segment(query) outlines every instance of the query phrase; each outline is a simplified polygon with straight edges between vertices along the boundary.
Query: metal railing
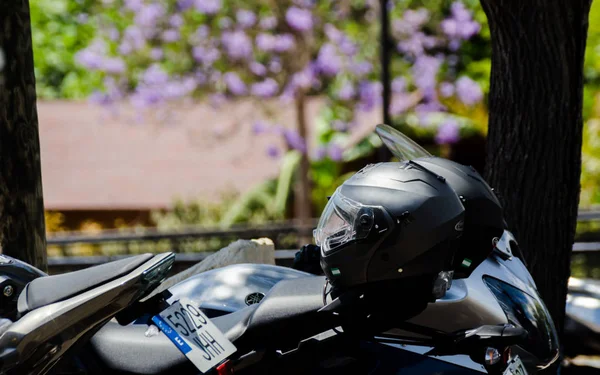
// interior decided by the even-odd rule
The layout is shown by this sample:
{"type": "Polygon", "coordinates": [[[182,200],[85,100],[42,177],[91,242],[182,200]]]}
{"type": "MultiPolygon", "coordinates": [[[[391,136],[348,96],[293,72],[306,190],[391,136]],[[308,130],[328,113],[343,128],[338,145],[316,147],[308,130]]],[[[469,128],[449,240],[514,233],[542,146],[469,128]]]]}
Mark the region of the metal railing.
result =
{"type": "Polygon", "coordinates": [[[106,230],[94,233],[73,232],[49,234],[47,238],[47,246],[52,247],[59,247],[62,256],[70,256],[68,248],[73,245],[88,244],[92,245],[123,244],[125,248],[121,253],[126,254],[130,253],[131,244],[167,242],[170,250],[177,253],[182,252],[183,244],[195,241],[206,241],[215,240],[213,245],[206,245],[204,251],[216,250],[222,247],[224,243],[229,243],[238,239],[252,239],[267,237],[273,240],[276,248],[286,248],[298,246],[299,240],[312,237],[312,231],[316,224],[316,220],[306,224],[300,224],[290,221],[288,222],[277,222],[256,226],[234,226],[226,229],[218,228],[207,228],[189,227],[176,230],[167,231],[154,228],[111,230],[106,230]]]}
{"type": "MultiPolygon", "coordinates": [[[[174,231],[164,231],[153,228],[117,230],[105,230],[94,234],[75,232],[48,234],[47,243],[49,247],[59,247],[61,256],[48,257],[49,267],[56,269],[67,269],[80,268],[98,264],[130,255],[132,244],[147,243],[157,243],[167,241],[167,250],[177,252],[177,262],[182,266],[195,264],[231,242],[240,239],[251,239],[263,237],[267,237],[273,240],[276,248],[276,263],[286,265],[291,264],[294,254],[303,242],[312,237],[312,230],[316,227],[317,219],[313,219],[311,223],[302,225],[293,221],[270,223],[258,226],[236,226],[224,229],[220,228],[206,228],[190,227],[174,231]],[[87,256],[72,256],[69,251],[69,247],[83,244],[98,246],[109,244],[118,244],[122,247],[118,253],[87,256]],[[189,251],[183,244],[189,245],[195,241],[212,242],[212,246],[207,244],[202,251],[189,251]]],[[[599,229],[579,234],[573,247],[573,251],[577,253],[590,252],[600,252],[600,225],[599,229]]],[[[578,218],[579,223],[600,222],[600,210],[580,211],[578,218]]]]}

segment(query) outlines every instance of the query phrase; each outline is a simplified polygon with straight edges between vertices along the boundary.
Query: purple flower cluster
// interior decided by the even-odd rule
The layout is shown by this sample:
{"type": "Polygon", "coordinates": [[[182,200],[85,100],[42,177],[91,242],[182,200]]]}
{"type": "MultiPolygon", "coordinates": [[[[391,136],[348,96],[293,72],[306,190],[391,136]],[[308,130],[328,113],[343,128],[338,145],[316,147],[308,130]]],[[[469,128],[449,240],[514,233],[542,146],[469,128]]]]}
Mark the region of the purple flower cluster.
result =
{"type": "Polygon", "coordinates": [[[405,92],[406,88],[406,79],[403,77],[397,77],[392,80],[391,85],[391,89],[393,93],[401,93],[405,92]]]}
{"type": "Polygon", "coordinates": [[[153,60],[161,60],[164,56],[163,50],[159,48],[154,48],[150,51],[150,55],[153,60]]]}
{"type": "Polygon", "coordinates": [[[249,64],[249,68],[251,72],[257,76],[263,76],[268,73],[267,72],[267,68],[262,64],[258,62],[254,61],[249,64]]]}
{"type": "Polygon", "coordinates": [[[339,100],[346,101],[353,99],[356,93],[354,86],[351,82],[347,80],[343,82],[341,86],[337,92],[337,97],[339,100]]]}
{"type": "Polygon", "coordinates": [[[274,29],[277,25],[277,18],[273,16],[269,16],[264,18],[263,18],[259,21],[259,25],[261,29],[266,30],[270,30],[274,29]]]}
{"type": "Polygon", "coordinates": [[[257,97],[266,98],[274,96],[278,92],[279,88],[278,84],[273,78],[268,78],[260,82],[256,83],[251,86],[251,93],[257,97]]]}
{"type": "Polygon", "coordinates": [[[116,57],[107,57],[107,45],[100,41],[96,41],[86,48],[80,51],[74,56],[77,63],[88,69],[93,70],[103,71],[109,74],[119,75],[124,73],[126,69],[126,65],[123,59],[116,57]]]}
{"type": "Polygon", "coordinates": [[[161,36],[161,39],[165,42],[169,43],[178,41],[180,38],[180,34],[178,30],[174,29],[168,29],[163,32],[161,36]]]}
{"type": "Polygon", "coordinates": [[[147,108],[166,101],[185,98],[198,87],[196,81],[193,77],[173,78],[157,64],[152,64],[142,75],[140,81],[134,92],[130,97],[131,102],[135,107],[147,108]]]}
{"type": "Polygon", "coordinates": [[[409,95],[404,93],[399,93],[394,95],[391,101],[390,106],[390,113],[395,116],[401,114],[405,112],[414,105],[413,101],[409,95]]]}
{"type": "Polygon", "coordinates": [[[103,82],[104,84],[105,92],[96,91],[90,96],[89,101],[92,103],[104,106],[110,107],[123,98],[124,94],[120,88],[116,80],[112,77],[106,77],[103,82]]]}
{"type": "Polygon", "coordinates": [[[455,1],[451,6],[451,17],[444,20],[441,24],[441,28],[444,33],[450,40],[450,48],[456,50],[460,45],[461,41],[469,39],[479,32],[482,26],[477,21],[473,20],[471,12],[467,9],[463,3],[459,1],[455,1]]]}
{"type": "Polygon", "coordinates": [[[265,52],[279,52],[277,53],[285,52],[294,48],[295,44],[294,37],[290,34],[273,35],[266,33],[261,33],[256,36],[255,42],[258,49],[265,52]]]}
{"type": "Polygon", "coordinates": [[[377,105],[381,102],[382,98],[382,89],[381,82],[364,81],[359,84],[359,109],[366,111],[371,111],[377,105]]]}
{"type": "Polygon", "coordinates": [[[150,29],[155,28],[160,19],[166,16],[166,10],[165,6],[160,3],[152,3],[150,4],[144,5],[138,10],[136,12],[134,19],[134,23],[138,26],[145,29],[150,29]]]}
{"type": "Polygon", "coordinates": [[[313,27],[313,16],[310,10],[300,8],[292,6],[287,11],[285,17],[288,24],[292,29],[302,32],[310,31],[313,27]]]}
{"type": "Polygon", "coordinates": [[[349,69],[353,74],[356,78],[362,78],[367,75],[371,73],[373,69],[373,65],[369,62],[367,61],[356,61],[351,64],[349,69]]]}
{"type": "Polygon", "coordinates": [[[470,106],[478,103],[482,101],[483,97],[483,92],[480,86],[474,81],[468,77],[464,76],[456,80],[456,93],[460,101],[465,104],[470,106]]]}
{"type": "Polygon", "coordinates": [[[455,91],[454,85],[452,83],[448,82],[442,82],[440,85],[440,93],[442,97],[449,97],[453,95],[455,91]]]}
{"type": "Polygon", "coordinates": [[[438,43],[437,37],[429,36],[422,32],[417,32],[400,41],[397,46],[398,51],[409,55],[418,56],[424,53],[428,50],[434,48],[438,43]]]}
{"type": "Polygon", "coordinates": [[[416,87],[421,90],[425,98],[432,99],[435,95],[435,90],[437,83],[437,75],[441,66],[443,61],[439,58],[426,55],[420,55],[416,60],[412,67],[413,80],[416,87]]]}
{"type": "Polygon", "coordinates": [[[184,20],[181,14],[176,13],[169,18],[169,25],[174,28],[179,28],[184,25],[184,20]]]}
{"type": "Polygon", "coordinates": [[[314,65],[310,64],[302,70],[294,74],[291,79],[289,85],[287,89],[290,94],[294,92],[297,88],[307,89],[316,86],[319,82],[317,78],[316,69],[314,65]]]}
{"type": "Polygon", "coordinates": [[[457,121],[453,119],[448,119],[439,126],[435,139],[436,143],[441,144],[449,144],[457,142],[460,138],[460,130],[459,125],[457,121]]]}
{"type": "Polygon", "coordinates": [[[338,144],[332,143],[328,148],[328,155],[332,160],[337,161],[341,161],[343,157],[343,150],[338,144]]]}
{"type": "Polygon", "coordinates": [[[279,148],[275,145],[269,145],[267,148],[267,155],[272,158],[277,158],[280,156],[280,152],[279,148]]]}
{"type": "Polygon", "coordinates": [[[269,126],[266,122],[262,121],[258,121],[253,124],[253,133],[257,135],[260,134],[267,133],[269,129],[269,126]]]}
{"type": "Polygon", "coordinates": [[[185,11],[191,8],[194,4],[194,0],[178,0],[177,5],[177,9],[180,11],[185,11]]]}
{"type": "Polygon", "coordinates": [[[210,15],[218,13],[221,9],[222,8],[222,4],[221,0],[195,0],[194,5],[197,11],[201,13],[210,15]]]}
{"type": "Polygon", "coordinates": [[[334,26],[330,24],[325,24],[324,29],[325,33],[329,41],[336,45],[341,53],[347,56],[351,57],[355,55],[358,51],[358,47],[356,43],[351,40],[347,35],[340,31],[334,26]]]}
{"type": "Polygon", "coordinates": [[[335,143],[329,143],[329,144],[318,147],[316,151],[314,156],[314,160],[321,160],[327,157],[334,161],[341,161],[343,158],[343,148],[339,145],[335,143]]]}
{"type": "MultiPolygon", "coordinates": [[[[252,96],[260,100],[268,98],[291,100],[301,92],[325,92],[345,110],[335,114],[337,119],[330,124],[334,132],[347,132],[359,111],[371,111],[381,104],[382,92],[376,57],[372,50],[376,46],[364,46],[363,35],[358,35],[345,18],[336,16],[344,13],[346,18],[355,16],[347,9],[341,13],[336,4],[325,16],[316,0],[292,0],[281,12],[271,13],[266,9],[233,6],[231,0],[175,0],[175,8],[157,0],[124,0],[126,10],[134,19],[134,23],[121,32],[110,25],[104,30],[112,46],[93,44],[76,55],[78,63],[91,70],[100,70],[117,79],[105,82],[105,92],[95,94],[96,102],[107,103],[125,93],[118,88],[136,86],[130,100],[137,106],[154,108],[154,105],[186,97],[202,86],[200,93],[208,94],[211,104],[219,106],[229,97],[252,96]],[[176,57],[180,51],[190,51],[195,63],[189,71],[167,73],[159,63],[176,57]],[[201,24],[195,32],[185,25],[186,12],[200,13],[201,24]],[[308,54],[314,57],[299,69],[294,55],[306,46],[311,49],[308,54]],[[128,71],[126,61],[141,65],[142,73],[133,77],[127,76],[139,70],[128,71]],[[110,55],[116,46],[117,56],[110,55]]],[[[400,64],[412,63],[411,67],[392,81],[391,111],[395,116],[413,109],[420,119],[434,111],[447,111],[438,99],[454,96],[467,105],[474,105],[484,99],[481,87],[469,77],[455,78],[450,59],[459,60],[454,50],[481,29],[468,8],[457,0],[451,6],[450,16],[438,25],[431,25],[433,18],[427,9],[394,9],[393,14],[402,14],[401,19],[391,20],[396,49],[403,55],[400,64]]],[[[268,131],[281,135],[290,147],[306,152],[306,141],[295,131],[280,126],[269,128],[265,123],[256,123],[254,129],[256,135],[268,131]]],[[[439,143],[450,143],[459,137],[458,122],[447,120],[439,129],[436,139],[439,143]]],[[[343,149],[333,142],[318,150],[322,156],[341,161],[343,149]]],[[[367,12],[361,22],[377,16],[378,0],[364,0],[367,12]]],[[[271,157],[278,157],[282,150],[274,144],[266,150],[271,157]]],[[[386,4],[393,10],[393,0],[386,4]]]]}
{"type": "Polygon", "coordinates": [[[124,3],[126,8],[134,12],[137,12],[141,10],[141,9],[144,5],[144,1],[142,0],[125,0],[124,3]]]}
{"type": "Polygon", "coordinates": [[[247,94],[247,89],[246,85],[239,76],[239,75],[234,72],[229,72],[224,74],[223,78],[226,85],[230,92],[234,95],[239,96],[247,94]]]}
{"type": "Polygon", "coordinates": [[[251,39],[241,30],[235,30],[237,31],[226,32],[222,34],[221,41],[227,55],[233,60],[244,60],[252,56],[253,51],[251,39]]]}
{"type": "Polygon", "coordinates": [[[409,10],[404,11],[402,18],[394,21],[392,25],[394,32],[401,34],[409,35],[414,33],[421,29],[424,24],[429,21],[430,17],[429,11],[425,8],[421,8],[417,10],[407,9],[409,10]]]}
{"type": "Polygon", "coordinates": [[[285,139],[288,145],[292,148],[301,152],[305,153],[307,148],[305,141],[296,130],[290,129],[285,129],[283,133],[285,139]]]}
{"type": "Polygon", "coordinates": [[[75,58],[76,62],[81,65],[89,69],[94,70],[100,70],[103,65],[104,57],[106,54],[107,48],[106,44],[101,41],[95,41],[86,48],[76,53],[75,58]]]}
{"type": "Polygon", "coordinates": [[[127,55],[132,52],[140,50],[145,47],[146,43],[146,39],[142,30],[138,26],[132,25],[125,28],[124,35],[118,48],[120,54],[127,55]]]}
{"type": "Polygon", "coordinates": [[[316,61],[317,68],[323,75],[328,76],[334,76],[339,73],[342,67],[342,60],[338,54],[337,49],[333,44],[329,43],[325,43],[320,49],[316,61]]]}
{"type": "Polygon", "coordinates": [[[217,48],[213,47],[207,47],[197,46],[192,49],[192,54],[194,59],[199,63],[203,64],[204,67],[208,67],[210,66],[221,57],[221,53],[217,48]]]}
{"type": "Polygon", "coordinates": [[[257,18],[254,12],[247,10],[241,9],[237,11],[236,16],[237,23],[239,27],[244,28],[248,28],[253,26],[256,22],[257,18]]]}

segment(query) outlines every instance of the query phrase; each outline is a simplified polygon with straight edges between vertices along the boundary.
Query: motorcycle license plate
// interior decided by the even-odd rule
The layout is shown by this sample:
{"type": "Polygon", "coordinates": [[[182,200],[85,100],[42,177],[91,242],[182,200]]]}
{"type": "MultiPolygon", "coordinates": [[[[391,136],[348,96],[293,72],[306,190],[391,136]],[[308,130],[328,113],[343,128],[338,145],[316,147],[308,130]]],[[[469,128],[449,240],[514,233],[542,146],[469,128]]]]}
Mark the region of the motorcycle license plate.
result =
{"type": "Polygon", "coordinates": [[[182,298],[154,317],[153,321],[158,327],[187,358],[203,373],[208,372],[234,353],[237,349],[227,338],[193,302],[186,298],[182,298]]]}
{"type": "Polygon", "coordinates": [[[516,356],[510,360],[505,371],[504,370],[503,375],[528,375],[528,374],[522,362],[518,356],[516,356]]]}

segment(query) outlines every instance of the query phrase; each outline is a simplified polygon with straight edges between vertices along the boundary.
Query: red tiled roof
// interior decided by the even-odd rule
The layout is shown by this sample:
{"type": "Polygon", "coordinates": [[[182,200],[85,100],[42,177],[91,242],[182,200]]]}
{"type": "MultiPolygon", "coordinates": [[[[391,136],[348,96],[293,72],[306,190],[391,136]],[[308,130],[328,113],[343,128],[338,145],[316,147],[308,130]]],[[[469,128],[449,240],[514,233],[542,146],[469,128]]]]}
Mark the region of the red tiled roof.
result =
{"type": "MultiPolygon", "coordinates": [[[[243,192],[266,179],[277,175],[279,162],[266,154],[266,147],[273,142],[283,148],[283,142],[279,136],[271,134],[253,136],[252,123],[259,118],[255,104],[248,102],[229,104],[216,111],[206,104],[199,104],[178,112],[169,124],[136,123],[126,116],[106,119],[106,111],[84,102],[38,101],[44,202],[47,210],[97,209],[150,209],[170,207],[175,197],[217,199],[221,191],[232,189],[243,192]]],[[[293,105],[283,106],[276,107],[278,123],[295,126],[295,115],[293,105]]],[[[308,119],[313,119],[318,111],[320,103],[313,99],[307,107],[308,119]]]]}

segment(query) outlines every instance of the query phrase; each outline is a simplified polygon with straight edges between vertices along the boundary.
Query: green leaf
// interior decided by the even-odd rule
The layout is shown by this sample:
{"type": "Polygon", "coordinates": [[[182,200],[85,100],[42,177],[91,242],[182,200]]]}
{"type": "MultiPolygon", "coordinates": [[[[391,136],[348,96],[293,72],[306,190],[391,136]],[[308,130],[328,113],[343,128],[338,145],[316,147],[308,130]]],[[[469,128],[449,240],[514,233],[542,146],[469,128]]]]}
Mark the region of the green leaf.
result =
{"type": "Polygon", "coordinates": [[[301,153],[295,150],[293,150],[286,153],[283,158],[280,173],[277,184],[277,189],[274,201],[274,209],[275,213],[283,215],[285,212],[292,185],[295,177],[295,173],[300,163],[302,157],[301,153]]]}

